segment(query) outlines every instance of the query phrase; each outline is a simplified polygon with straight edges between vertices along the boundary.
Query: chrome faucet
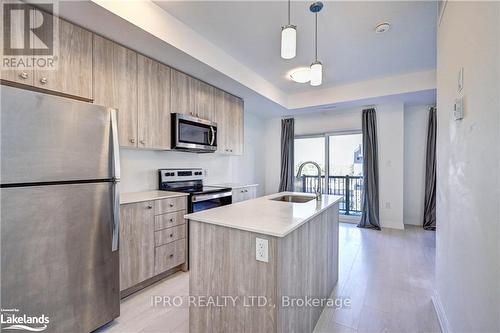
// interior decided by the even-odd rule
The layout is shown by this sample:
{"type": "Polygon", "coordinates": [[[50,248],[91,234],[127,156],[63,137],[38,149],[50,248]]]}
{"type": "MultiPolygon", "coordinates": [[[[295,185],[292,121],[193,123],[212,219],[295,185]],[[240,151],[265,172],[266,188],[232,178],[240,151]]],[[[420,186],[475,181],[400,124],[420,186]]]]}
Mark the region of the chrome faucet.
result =
{"type": "Polygon", "coordinates": [[[321,199],[321,169],[319,165],[315,162],[311,161],[306,161],[299,166],[298,172],[296,178],[299,179],[301,175],[303,168],[306,164],[312,164],[317,167],[318,173],[318,184],[315,192],[316,196],[316,200],[320,201],[321,199]]]}

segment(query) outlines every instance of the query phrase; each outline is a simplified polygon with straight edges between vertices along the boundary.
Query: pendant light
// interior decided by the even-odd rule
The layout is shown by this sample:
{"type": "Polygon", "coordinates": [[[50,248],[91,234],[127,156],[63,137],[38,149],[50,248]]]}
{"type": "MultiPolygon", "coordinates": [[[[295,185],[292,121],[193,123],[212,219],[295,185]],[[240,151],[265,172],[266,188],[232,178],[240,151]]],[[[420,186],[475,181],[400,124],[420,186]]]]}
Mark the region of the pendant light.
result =
{"type": "Polygon", "coordinates": [[[310,76],[310,86],[318,86],[322,84],[322,62],[318,61],[317,52],[318,49],[317,44],[317,21],[318,13],[323,7],[323,3],[319,1],[314,3],[310,7],[310,11],[315,14],[315,60],[310,66],[311,71],[310,76]]]}
{"type": "Polygon", "coordinates": [[[296,26],[290,24],[290,0],[288,0],[288,25],[282,26],[281,37],[281,57],[284,59],[293,59],[296,55],[296,26]]]}

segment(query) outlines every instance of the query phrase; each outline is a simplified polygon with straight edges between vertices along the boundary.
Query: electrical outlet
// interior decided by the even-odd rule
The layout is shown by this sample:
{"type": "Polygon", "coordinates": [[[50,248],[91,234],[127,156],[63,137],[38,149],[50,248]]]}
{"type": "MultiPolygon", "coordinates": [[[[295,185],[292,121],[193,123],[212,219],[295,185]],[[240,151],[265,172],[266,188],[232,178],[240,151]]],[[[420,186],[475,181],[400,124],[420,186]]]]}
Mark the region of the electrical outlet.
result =
{"type": "Polygon", "coordinates": [[[256,259],[257,261],[268,262],[268,239],[256,238],[256,259]]]}

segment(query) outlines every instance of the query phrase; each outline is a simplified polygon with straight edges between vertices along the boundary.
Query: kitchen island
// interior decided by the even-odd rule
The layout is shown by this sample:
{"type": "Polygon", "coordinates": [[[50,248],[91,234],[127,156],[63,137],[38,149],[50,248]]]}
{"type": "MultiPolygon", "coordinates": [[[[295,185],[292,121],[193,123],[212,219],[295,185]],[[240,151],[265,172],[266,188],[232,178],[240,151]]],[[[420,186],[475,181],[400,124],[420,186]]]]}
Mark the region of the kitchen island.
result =
{"type": "Polygon", "coordinates": [[[324,195],[317,201],[314,196],[302,193],[283,192],[259,198],[186,215],[190,224],[190,307],[189,312],[190,332],[312,332],[327,300],[336,284],[338,277],[338,220],[340,196],[324,195]],[[304,303],[307,298],[317,299],[323,303],[309,306],[304,303]]]}

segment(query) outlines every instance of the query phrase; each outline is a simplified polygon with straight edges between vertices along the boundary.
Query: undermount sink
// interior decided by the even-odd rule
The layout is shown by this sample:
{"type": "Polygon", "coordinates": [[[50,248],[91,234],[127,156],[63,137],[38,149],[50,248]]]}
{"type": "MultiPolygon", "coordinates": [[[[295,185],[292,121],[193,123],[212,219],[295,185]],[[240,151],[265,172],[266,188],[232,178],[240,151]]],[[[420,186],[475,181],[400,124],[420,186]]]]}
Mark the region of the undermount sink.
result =
{"type": "Polygon", "coordinates": [[[315,199],[315,197],[299,195],[285,195],[277,197],[270,199],[270,200],[286,202],[299,203],[305,203],[315,199]]]}

